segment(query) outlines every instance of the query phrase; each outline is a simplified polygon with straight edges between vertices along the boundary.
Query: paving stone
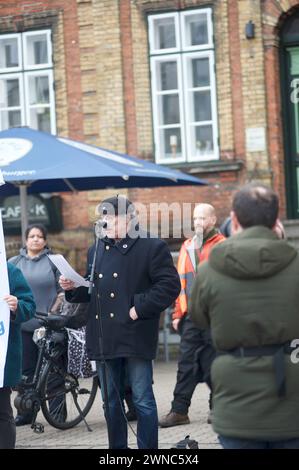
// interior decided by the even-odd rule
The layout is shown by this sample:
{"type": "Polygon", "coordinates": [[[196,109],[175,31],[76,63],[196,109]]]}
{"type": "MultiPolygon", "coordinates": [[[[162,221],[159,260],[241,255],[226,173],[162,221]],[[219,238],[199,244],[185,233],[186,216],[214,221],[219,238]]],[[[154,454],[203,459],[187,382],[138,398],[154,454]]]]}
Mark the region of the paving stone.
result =
{"type": "MultiPolygon", "coordinates": [[[[102,408],[100,393],[98,393],[92,408],[87,417],[88,424],[93,429],[90,433],[82,422],[73,429],[62,431],[51,427],[45,420],[41,411],[38,416],[38,421],[45,425],[44,433],[37,434],[28,426],[17,427],[17,440],[16,447],[20,449],[37,449],[41,448],[48,449],[66,448],[107,449],[108,445],[106,425],[102,408]]],[[[199,442],[199,448],[221,448],[211,425],[207,424],[209,390],[204,384],[199,384],[195,391],[189,412],[190,424],[167,428],[159,428],[159,448],[165,449],[174,447],[176,443],[188,435],[199,442]]],[[[158,415],[162,416],[169,412],[176,378],[176,361],[167,362],[157,361],[154,365],[154,390],[158,407],[158,415]]],[[[136,438],[129,428],[129,447],[136,448],[136,438]]],[[[136,423],[131,427],[136,431],[136,423]]]]}

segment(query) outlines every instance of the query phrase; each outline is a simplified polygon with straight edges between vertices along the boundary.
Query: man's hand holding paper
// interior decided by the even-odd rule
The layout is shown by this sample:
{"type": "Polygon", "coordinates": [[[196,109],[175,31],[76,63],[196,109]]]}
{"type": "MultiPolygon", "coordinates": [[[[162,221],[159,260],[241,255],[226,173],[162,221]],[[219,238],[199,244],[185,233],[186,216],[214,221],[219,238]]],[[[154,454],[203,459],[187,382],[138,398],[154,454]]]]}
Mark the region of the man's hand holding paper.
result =
{"type": "Polygon", "coordinates": [[[76,272],[63,256],[59,254],[54,255],[48,255],[51,262],[55,265],[62,275],[60,279],[60,285],[64,290],[68,290],[82,286],[89,287],[89,281],[87,281],[80,275],[76,272]],[[61,282],[66,283],[67,288],[63,287],[61,282]],[[72,283],[67,283],[68,280],[72,283]]]}

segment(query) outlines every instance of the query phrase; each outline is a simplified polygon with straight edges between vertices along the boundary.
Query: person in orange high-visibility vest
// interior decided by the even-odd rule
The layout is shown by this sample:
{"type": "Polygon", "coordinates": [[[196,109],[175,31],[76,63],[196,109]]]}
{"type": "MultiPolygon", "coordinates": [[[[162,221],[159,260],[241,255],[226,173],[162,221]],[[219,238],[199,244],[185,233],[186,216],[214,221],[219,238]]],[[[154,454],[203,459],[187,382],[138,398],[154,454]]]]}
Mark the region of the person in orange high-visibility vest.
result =
{"type": "Polygon", "coordinates": [[[188,313],[188,300],[190,295],[192,284],[196,274],[198,264],[208,259],[211,249],[226,238],[215,228],[217,220],[214,207],[209,204],[198,204],[194,210],[193,216],[195,233],[194,237],[185,241],[180,250],[177,267],[181,282],[181,292],[176,301],[173,317],[173,328],[181,334],[180,350],[178,362],[177,379],[174,391],[174,396],[169,413],[160,419],[159,423],[161,427],[169,427],[189,423],[188,410],[190,406],[193,393],[198,382],[206,382],[210,387],[210,367],[214,354],[214,350],[211,345],[209,331],[199,330],[190,319],[188,313]],[[197,374],[194,374],[195,359],[196,354],[198,363],[197,374]]]}

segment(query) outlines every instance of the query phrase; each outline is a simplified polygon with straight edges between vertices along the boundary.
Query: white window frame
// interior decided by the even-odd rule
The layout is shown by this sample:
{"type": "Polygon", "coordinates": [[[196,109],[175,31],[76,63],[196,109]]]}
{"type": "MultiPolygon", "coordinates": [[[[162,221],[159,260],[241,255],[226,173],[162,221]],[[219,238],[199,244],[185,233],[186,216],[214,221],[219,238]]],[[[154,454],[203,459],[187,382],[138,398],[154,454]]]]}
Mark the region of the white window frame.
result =
{"type": "MultiPolygon", "coordinates": [[[[154,14],[148,16],[149,31],[150,59],[153,118],[155,153],[155,159],[157,163],[163,163],[202,162],[214,160],[219,160],[218,128],[216,86],[215,67],[213,36],[212,8],[199,8],[179,12],[154,15],[154,14]],[[213,154],[209,155],[192,155],[191,135],[189,123],[191,114],[190,107],[188,100],[187,59],[193,56],[196,57],[209,57],[209,62],[210,78],[211,106],[212,120],[207,122],[208,125],[212,125],[213,135],[213,154]],[[158,101],[157,97],[162,93],[157,89],[156,61],[169,61],[176,57],[178,65],[177,71],[178,77],[180,112],[181,141],[182,149],[182,156],[178,158],[170,158],[162,154],[160,138],[160,128],[171,128],[175,125],[161,126],[160,123],[161,117],[159,113],[158,101]],[[208,43],[204,45],[188,46],[184,44],[180,33],[186,33],[185,22],[187,15],[207,14],[208,43]],[[178,39],[177,48],[172,48],[161,50],[155,49],[154,32],[155,19],[161,19],[167,17],[176,17],[176,34],[178,39]]],[[[204,121],[200,121],[200,125],[204,125],[204,121]]]]}
{"type": "Polygon", "coordinates": [[[12,74],[0,74],[0,80],[5,79],[18,79],[19,81],[20,100],[20,104],[19,106],[7,107],[1,107],[0,110],[0,131],[2,128],[2,112],[5,111],[11,111],[20,110],[21,114],[21,126],[25,125],[25,115],[24,94],[23,73],[14,73],[12,74]]]}
{"type": "Polygon", "coordinates": [[[181,12],[181,16],[180,16],[182,36],[181,43],[182,41],[182,51],[189,51],[200,50],[214,47],[213,42],[213,33],[212,10],[209,8],[201,8],[203,9],[191,10],[181,12]],[[187,37],[186,26],[186,21],[185,21],[188,16],[194,16],[199,14],[207,15],[208,43],[202,45],[198,45],[190,46],[185,45],[184,39],[187,37]]]}
{"type": "MultiPolygon", "coordinates": [[[[0,111],[14,110],[15,109],[21,110],[21,125],[31,125],[30,112],[31,108],[38,107],[50,108],[50,132],[55,135],[56,131],[55,97],[54,88],[54,80],[52,54],[51,31],[50,29],[40,29],[42,30],[30,31],[5,35],[0,36],[2,38],[8,37],[17,38],[18,42],[18,54],[20,67],[0,69],[0,78],[6,79],[15,78],[19,78],[20,90],[20,106],[10,108],[6,107],[0,108],[0,111]],[[28,56],[26,48],[27,44],[27,38],[36,35],[44,35],[46,36],[48,52],[48,62],[44,64],[32,65],[27,64],[28,56]],[[31,105],[29,103],[29,77],[36,76],[43,76],[45,75],[49,76],[49,104],[31,105]]],[[[3,130],[2,118],[0,118],[0,130],[3,130]]]]}
{"type": "Polygon", "coordinates": [[[52,57],[51,31],[52,30],[46,29],[45,30],[31,31],[26,32],[22,33],[23,37],[23,43],[24,65],[24,70],[32,70],[43,69],[48,68],[53,66],[52,57]],[[32,65],[34,64],[28,64],[28,55],[27,38],[29,38],[35,36],[42,35],[45,34],[47,41],[48,57],[48,61],[47,63],[32,65]]]}
{"type": "Polygon", "coordinates": [[[184,153],[185,141],[185,133],[184,124],[181,119],[180,124],[163,124],[160,122],[161,118],[159,111],[159,97],[168,94],[177,93],[179,98],[179,106],[180,116],[182,116],[183,112],[182,80],[181,59],[179,53],[166,56],[156,56],[151,58],[152,82],[153,109],[154,117],[156,116],[156,122],[154,126],[154,132],[156,148],[156,162],[173,163],[185,161],[184,153]],[[160,131],[164,129],[170,129],[173,128],[181,128],[181,139],[182,157],[174,158],[165,157],[162,153],[160,135],[160,131]],[[177,63],[178,81],[178,89],[170,90],[158,90],[157,63],[168,62],[174,59],[177,63]]]}
{"type": "Polygon", "coordinates": [[[31,127],[31,120],[30,113],[31,109],[38,108],[50,108],[50,123],[51,133],[54,134],[56,129],[55,109],[54,104],[54,89],[53,82],[54,84],[53,75],[53,70],[40,70],[38,71],[32,71],[25,73],[25,84],[26,108],[26,119],[28,123],[29,127],[31,127]],[[30,100],[29,79],[35,76],[48,76],[49,80],[49,104],[43,104],[45,103],[31,105],[30,100]]]}
{"type": "Polygon", "coordinates": [[[178,13],[168,13],[164,14],[153,15],[149,16],[149,36],[150,48],[151,54],[165,54],[174,53],[179,51],[181,47],[180,41],[179,26],[179,17],[178,13]],[[155,49],[155,28],[154,24],[156,20],[160,19],[164,19],[166,18],[174,18],[175,32],[177,47],[165,49],[155,49]]]}
{"type": "Polygon", "coordinates": [[[1,39],[5,39],[16,38],[18,43],[18,58],[19,66],[17,67],[7,67],[1,68],[0,66],[0,73],[7,73],[16,72],[22,70],[22,52],[21,35],[19,34],[3,34],[2,36],[1,34],[1,39]]]}
{"type": "Polygon", "coordinates": [[[217,116],[216,93],[214,55],[212,51],[202,51],[200,52],[195,52],[184,54],[182,55],[184,64],[183,68],[185,85],[184,87],[185,117],[185,122],[187,138],[187,153],[188,157],[187,161],[193,162],[196,161],[204,161],[215,160],[215,154],[219,160],[218,135],[217,116]],[[210,86],[198,87],[198,91],[202,91],[206,90],[210,91],[211,101],[211,120],[207,121],[192,121],[191,118],[192,112],[190,108],[189,92],[197,89],[188,87],[188,78],[187,74],[188,68],[187,63],[190,58],[209,58],[209,64],[210,86]],[[213,155],[198,157],[196,155],[192,155],[192,137],[191,128],[192,124],[199,126],[211,125],[213,132],[213,155]]]}

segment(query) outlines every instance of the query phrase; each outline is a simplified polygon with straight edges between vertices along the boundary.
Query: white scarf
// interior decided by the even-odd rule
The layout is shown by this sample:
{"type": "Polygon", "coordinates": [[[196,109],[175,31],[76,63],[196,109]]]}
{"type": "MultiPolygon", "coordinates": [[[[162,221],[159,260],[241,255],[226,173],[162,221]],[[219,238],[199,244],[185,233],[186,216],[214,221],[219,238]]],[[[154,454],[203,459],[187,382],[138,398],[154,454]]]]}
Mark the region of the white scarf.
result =
{"type": "Polygon", "coordinates": [[[187,250],[195,273],[197,270],[197,265],[198,261],[196,257],[196,250],[200,249],[202,247],[203,241],[202,237],[199,237],[196,233],[187,249],[187,250]]]}

